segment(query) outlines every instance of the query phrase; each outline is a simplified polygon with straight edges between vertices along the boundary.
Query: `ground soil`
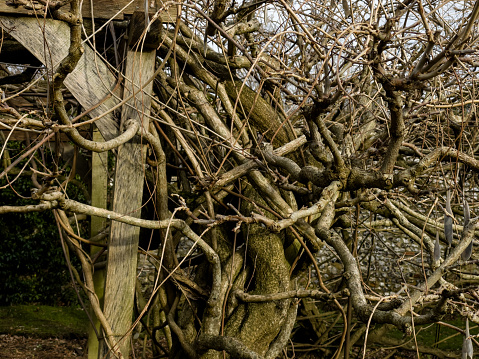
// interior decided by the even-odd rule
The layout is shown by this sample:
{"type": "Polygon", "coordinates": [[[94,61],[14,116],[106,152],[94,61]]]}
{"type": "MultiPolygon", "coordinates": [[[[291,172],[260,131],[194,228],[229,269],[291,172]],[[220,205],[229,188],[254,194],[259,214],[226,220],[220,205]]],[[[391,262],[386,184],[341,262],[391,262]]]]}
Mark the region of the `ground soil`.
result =
{"type": "MultiPolygon", "coordinates": [[[[0,359],[82,359],[86,358],[85,350],[87,342],[87,339],[70,339],[48,338],[40,338],[25,336],[4,334],[0,334],[0,359]]],[[[137,354],[142,352],[142,345],[141,341],[136,341],[134,345],[137,354]]],[[[147,343],[147,357],[152,357],[151,350],[151,343],[147,343]]],[[[129,358],[134,358],[131,354],[129,358]]],[[[136,354],[136,358],[140,357],[136,354]]]]}
{"type": "Polygon", "coordinates": [[[5,334],[0,334],[0,359],[65,359],[82,358],[87,339],[69,339],[47,338],[43,339],[39,338],[5,334]]]}
{"type": "MultiPolygon", "coordinates": [[[[75,339],[41,338],[4,334],[0,334],[0,359],[86,359],[85,350],[87,339],[75,339]]],[[[387,358],[402,359],[412,359],[416,357],[415,353],[411,352],[391,350],[387,351],[382,349],[376,350],[367,350],[366,359],[383,359],[387,358]]],[[[316,353],[297,355],[298,358],[309,359],[317,359],[323,357],[316,353]]],[[[142,352],[141,341],[136,341],[134,346],[137,354],[142,352]]],[[[359,352],[359,348],[353,349],[353,357],[362,357],[359,352]]],[[[146,357],[151,357],[150,345],[147,349],[149,356],[146,357]]]]}

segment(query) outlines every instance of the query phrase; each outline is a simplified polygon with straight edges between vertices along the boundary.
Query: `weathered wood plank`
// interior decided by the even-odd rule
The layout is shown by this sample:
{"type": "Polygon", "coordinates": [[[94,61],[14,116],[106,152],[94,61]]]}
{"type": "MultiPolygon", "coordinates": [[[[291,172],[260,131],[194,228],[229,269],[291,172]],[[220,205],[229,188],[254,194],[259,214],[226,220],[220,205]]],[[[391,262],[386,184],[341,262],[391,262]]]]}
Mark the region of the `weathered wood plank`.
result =
{"type": "MultiPolygon", "coordinates": [[[[137,11],[145,11],[145,0],[136,0],[132,1],[128,0],[94,0],[93,3],[93,14],[92,14],[90,1],[83,1],[82,14],[84,18],[109,19],[114,17],[118,20],[122,20],[125,15],[130,15],[137,11]]],[[[26,9],[23,7],[14,7],[6,4],[6,0],[0,0],[0,13],[7,14],[17,14],[27,16],[31,16],[35,15],[35,9],[26,9]]],[[[169,6],[167,10],[161,16],[163,22],[174,22],[177,15],[176,6],[169,6]]],[[[158,0],[150,0],[149,12],[154,13],[159,9],[161,9],[163,2],[158,0]]]]}
{"type": "MultiPolygon", "coordinates": [[[[51,71],[57,68],[62,59],[67,55],[70,41],[69,28],[64,22],[48,19],[40,21],[34,18],[22,17],[0,16],[0,26],[27,49],[51,71]]],[[[64,84],[85,109],[89,109],[101,102],[103,102],[89,113],[92,117],[98,117],[120,102],[116,96],[106,97],[115,87],[116,79],[107,66],[95,53],[92,48],[84,44],[85,51],[76,68],[66,78],[64,84]]],[[[103,137],[108,140],[118,136],[118,126],[112,112],[99,119],[96,123],[103,137]]]]}
{"type": "Polygon", "coordinates": [[[128,33],[128,43],[130,47],[132,47],[148,51],[153,50],[159,48],[161,42],[161,38],[160,33],[162,29],[162,25],[160,21],[157,20],[149,24],[149,30],[146,34],[144,30],[146,26],[145,19],[145,12],[134,12],[129,22],[135,24],[135,26],[130,26],[128,33]]]}
{"type": "MultiPolygon", "coordinates": [[[[108,176],[108,152],[92,153],[91,164],[92,181],[91,190],[91,205],[100,208],[107,208],[108,176]]],[[[95,317],[93,309],[91,313],[95,327],[95,330],[90,324],[88,336],[88,359],[98,359],[100,344],[98,339],[96,333],[101,333],[100,321],[95,317]]],[[[103,306],[105,278],[105,269],[96,269],[93,275],[94,289],[101,306],[103,306]]],[[[98,217],[92,216],[90,226],[90,236],[92,237],[98,234],[106,225],[106,219],[98,217]]],[[[96,127],[93,131],[93,140],[100,142],[105,141],[96,127]]],[[[91,258],[98,254],[100,247],[91,246],[90,251],[91,258]]],[[[105,243],[105,240],[100,243],[105,243]]]]}
{"type": "MultiPolygon", "coordinates": [[[[132,319],[137,263],[137,254],[139,235],[139,228],[118,222],[112,222],[108,252],[105,292],[104,313],[116,336],[116,341],[121,340],[119,348],[124,358],[128,358],[129,350],[129,330],[132,323],[132,319]]],[[[116,168],[113,207],[113,211],[131,216],[140,217],[142,201],[144,174],[144,144],[138,136],[131,141],[120,147],[118,151],[116,168]]],[[[142,122],[144,128],[148,129],[148,117],[142,114],[150,114],[150,95],[152,91],[152,82],[146,86],[142,85],[153,75],[155,63],[155,51],[141,53],[130,50],[127,55],[125,76],[127,80],[125,85],[124,98],[130,96],[133,90],[136,94],[122,109],[122,121],[132,118],[142,122]]],[[[102,354],[106,355],[108,350],[105,345],[102,354]]]]}

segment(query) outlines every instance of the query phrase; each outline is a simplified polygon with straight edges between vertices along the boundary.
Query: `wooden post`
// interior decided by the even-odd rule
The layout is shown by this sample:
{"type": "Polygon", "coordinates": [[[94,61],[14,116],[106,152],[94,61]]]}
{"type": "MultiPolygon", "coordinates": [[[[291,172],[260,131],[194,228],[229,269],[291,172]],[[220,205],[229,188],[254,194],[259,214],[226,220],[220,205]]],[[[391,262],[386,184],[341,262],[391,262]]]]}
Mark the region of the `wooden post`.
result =
{"type": "MultiPolygon", "coordinates": [[[[111,226],[110,239],[108,249],[107,271],[105,288],[104,311],[106,318],[110,324],[115,335],[115,342],[119,342],[119,348],[123,358],[128,358],[130,347],[130,342],[137,264],[137,255],[139,235],[139,228],[114,221],[111,226]]],[[[113,211],[131,216],[140,217],[144,179],[144,143],[140,137],[136,136],[133,140],[120,147],[118,151],[115,175],[113,211]]],[[[155,51],[143,52],[129,50],[127,54],[125,76],[126,80],[123,98],[129,97],[133,92],[137,94],[123,106],[122,117],[122,123],[128,119],[135,119],[142,123],[143,128],[148,129],[148,116],[150,112],[150,97],[152,90],[152,82],[146,86],[141,86],[153,75],[155,62],[155,51]]],[[[108,348],[103,345],[101,358],[108,353],[108,348]]]]}
{"type": "MultiPolygon", "coordinates": [[[[108,171],[108,151],[101,153],[92,153],[92,170],[91,205],[100,208],[107,208],[108,171]]],[[[92,317],[94,321],[95,329],[90,325],[88,336],[88,359],[96,359],[99,355],[99,341],[97,337],[97,333],[101,335],[100,323],[92,311],[92,317]]],[[[105,272],[102,268],[94,272],[93,276],[94,286],[94,290],[98,298],[101,306],[103,306],[105,278],[105,272]]],[[[103,218],[91,216],[90,233],[91,237],[96,235],[106,226],[106,220],[103,218]]],[[[99,142],[104,140],[96,126],[93,132],[93,140],[99,142]]],[[[101,247],[91,246],[90,254],[92,258],[101,250],[101,247]]],[[[106,241],[101,241],[101,243],[106,243],[106,241]]]]}

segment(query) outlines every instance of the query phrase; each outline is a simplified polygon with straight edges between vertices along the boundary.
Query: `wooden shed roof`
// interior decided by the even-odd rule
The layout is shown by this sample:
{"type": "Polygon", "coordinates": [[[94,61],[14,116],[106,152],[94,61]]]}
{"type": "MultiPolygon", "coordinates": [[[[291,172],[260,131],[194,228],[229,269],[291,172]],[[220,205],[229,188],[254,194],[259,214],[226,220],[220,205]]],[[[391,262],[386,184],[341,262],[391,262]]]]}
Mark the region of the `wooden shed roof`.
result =
{"type": "MultiPolygon", "coordinates": [[[[117,20],[123,20],[125,15],[130,15],[137,11],[145,12],[145,0],[96,0],[92,1],[83,1],[82,13],[84,18],[107,19],[114,18],[117,20]],[[92,12],[91,3],[93,4],[93,10],[92,12]]],[[[0,0],[0,14],[17,14],[31,16],[35,15],[36,9],[42,6],[35,1],[27,1],[31,5],[23,6],[18,5],[15,1],[9,0],[0,0]]],[[[164,6],[164,2],[159,0],[148,0],[148,13],[154,13],[164,7],[165,9],[161,17],[164,22],[174,22],[176,18],[177,10],[175,5],[164,6]]]]}

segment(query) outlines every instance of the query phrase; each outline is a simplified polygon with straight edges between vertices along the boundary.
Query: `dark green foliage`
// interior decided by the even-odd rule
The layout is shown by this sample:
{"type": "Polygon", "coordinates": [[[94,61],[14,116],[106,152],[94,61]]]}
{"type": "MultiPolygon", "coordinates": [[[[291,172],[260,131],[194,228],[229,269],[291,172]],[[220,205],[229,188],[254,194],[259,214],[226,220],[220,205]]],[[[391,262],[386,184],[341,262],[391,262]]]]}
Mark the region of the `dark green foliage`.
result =
{"type": "MultiPolygon", "coordinates": [[[[0,266],[0,305],[31,303],[38,303],[52,305],[57,305],[77,303],[77,296],[71,284],[71,278],[66,263],[54,217],[51,211],[46,212],[12,213],[0,215],[0,251],[1,255],[0,266]]],[[[0,205],[18,205],[37,204],[37,201],[22,198],[18,196],[30,197],[32,185],[30,176],[20,176],[12,185],[0,190],[0,205]]],[[[74,198],[79,198],[79,191],[73,186],[69,186],[69,195],[74,198]]],[[[5,178],[0,181],[2,187],[8,184],[5,178]]],[[[11,182],[13,176],[8,178],[11,182]]]]}

